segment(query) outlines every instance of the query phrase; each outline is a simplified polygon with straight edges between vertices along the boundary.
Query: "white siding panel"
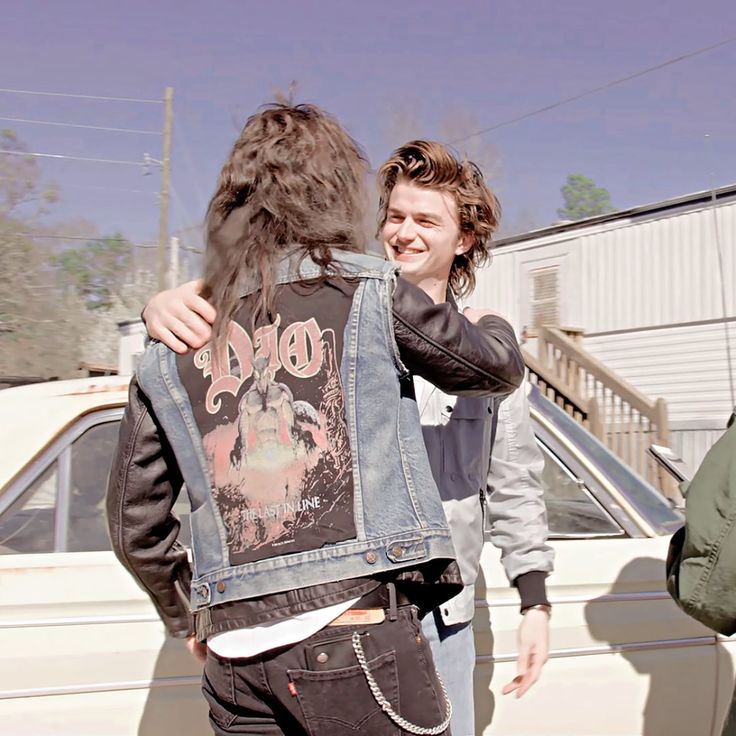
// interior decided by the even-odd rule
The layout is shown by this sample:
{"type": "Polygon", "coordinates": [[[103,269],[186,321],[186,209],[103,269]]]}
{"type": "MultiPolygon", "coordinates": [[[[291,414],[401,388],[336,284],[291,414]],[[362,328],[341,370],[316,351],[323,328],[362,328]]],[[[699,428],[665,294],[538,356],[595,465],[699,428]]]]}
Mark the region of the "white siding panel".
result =
{"type": "Polygon", "coordinates": [[[496,254],[493,258],[491,264],[480,271],[477,276],[476,288],[474,292],[466,301],[472,306],[480,308],[489,308],[498,311],[508,318],[518,332],[521,328],[521,289],[518,271],[515,265],[516,254],[512,253],[496,254]]]}
{"type": "Polygon", "coordinates": [[[717,318],[722,315],[719,286],[719,274],[712,230],[712,214],[706,210],[620,226],[615,230],[588,235],[583,238],[579,257],[586,263],[584,270],[589,276],[583,290],[584,327],[588,333],[717,318]]]}
{"type": "MultiPolygon", "coordinates": [[[[670,423],[711,420],[714,427],[723,427],[732,407],[730,395],[729,377],[723,324],[672,328],[585,338],[584,348],[650,398],[662,397],[668,402],[670,423]]],[[[732,367],[736,368],[736,324],[729,323],[732,367]]]]}
{"type": "MultiPolygon", "coordinates": [[[[732,408],[723,324],[675,326],[684,323],[724,318],[721,277],[725,280],[726,316],[736,317],[736,201],[725,201],[713,208],[699,205],[677,211],[653,213],[545,235],[538,239],[512,243],[495,251],[492,265],[479,274],[476,292],[469,303],[494,308],[508,316],[519,333],[528,310],[527,272],[538,263],[560,260],[561,320],[564,325],[583,328],[586,332],[585,347],[650,398],[662,397],[668,401],[673,447],[694,470],[721,433],[732,408]],[[610,336],[589,334],[621,330],[628,331],[610,336]],[[719,270],[717,242],[724,262],[719,270]],[[639,331],[642,327],[659,328],[639,331]]],[[[729,324],[732,366],[736,367],[736,322],[729,324]]]]}
{"type": "MultiPolygon", "coordinates": [[[[519,320],[520,306],[512,302],[524,299],[523,284],[506,270],[513,263],[519,271],[527,264],[557,253],[564,247],[566,251],[561,294],[563,319],[567,324],[582,327],[589,333],[722,318],[723,314],[713,209],[701,207],[673,213],[656,213],[640,219],[615,221],[577,233],[570,230],[537,242],[532,240],[506,246],[495,252],[493,265],[480,274],[478,291],[490,305],[508,301],[510,312],[519,320]],[[509,288],[519,289],[515,296],[507,292],[509,288]]],[[[736,316],[736,201],[717,205],[716,212],[723,263],[728,316],[736,316]]]]}
{"type": "Polygon", "coordinates": [[[670,433],[670,444],[673,450],[683,459],[691,473],[695,472],[710,448],[723,435],[724,429],[686,430],[675,430],[670,433]]]}

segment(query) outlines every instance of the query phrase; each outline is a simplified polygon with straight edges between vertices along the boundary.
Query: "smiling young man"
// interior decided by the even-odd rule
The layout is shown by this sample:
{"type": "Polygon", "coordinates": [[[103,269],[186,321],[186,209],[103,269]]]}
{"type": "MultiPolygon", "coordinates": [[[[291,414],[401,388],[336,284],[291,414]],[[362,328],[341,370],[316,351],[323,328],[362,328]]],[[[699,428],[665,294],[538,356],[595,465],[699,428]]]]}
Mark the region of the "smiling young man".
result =
{"type": "MultiPolygon", "coordinates": [[[[503,690],[521,697],[537,679],[548,654],[549,607],[545,589],[545,576],[552,570],[553,554],[548,545],[545,509],[539,479],[543,462],[532,432],[524,386],[502,402],[481,398],[450,396],[416,376],[414,382],[425,444],[447,516],[464,585],[461,593],[424,618],[423,627],[453,705],[452,732],[455,736],[474,735],[473,673],[475,654],[471,622],[474,614],[474,590],[487,525],[492,543],[500,548],[507,577],[520,592],[522,617],[519,633],[518,675],[503,690]]],[[[469,294],[475,286],[475,270],[489,259],[491,235],[497,227],[499,206],[474,163],[458,160],[443,144],[415,140],[399,148],[379,170],[379,234],[387,258],[401,266],[401,277],[424,290],[437,305],[469,294]]],[[[196,281],[155,297],[144,312],[149,333],[176,350],[202,346],[209,338],[209,325],[215,317],[209,304],[198,296],[196,281]]]]}
{"type": "MultiPolygon", "coordinates": [[[[473,735],[473,672],[475,654],[471,622],[474,612],[474,590],[484,538],[484,521],[493,544],[501,549],[506,575],[520,592],[523,617],[519,630],[518,675],[502,691],[522,696],[537,679],[548,654],[549,607],[544,580],[553,567],[553,552],[548,545],[545,507],[539,477],[544,463],[531,427],[524,385],[501,403],[481,398],[449,396],[417,376],[414,381],[428,455],[441,494],[465,588],[461,593],[426,617],[422,624],[454,707],[452,731],[459,736],[473,735]]],[[[474,163],[459,160],[441,143],[419,140],[401,146],[379,170],[379,232],[387,258],[401,265],[401,277],[421,288],[438,304],[473,292],[476,269],[490,258],[490,238],[498,223],[499,205],[474,163]]]]}

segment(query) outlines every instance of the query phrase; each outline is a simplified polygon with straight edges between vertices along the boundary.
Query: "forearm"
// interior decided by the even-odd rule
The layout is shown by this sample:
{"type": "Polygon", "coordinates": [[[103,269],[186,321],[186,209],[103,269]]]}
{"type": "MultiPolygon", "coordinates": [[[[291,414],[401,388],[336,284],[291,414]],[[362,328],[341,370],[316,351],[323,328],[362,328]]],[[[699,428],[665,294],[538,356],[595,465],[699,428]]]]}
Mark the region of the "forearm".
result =
{"type": "Polygon", "coordinates": [[[150,597],[172,636],[183,637],[192,633],[192,621],[187,601],[191,575],[186,549],[177,540],[180,523],[171,511],[182,484],[172,456],[153,418],[145,398],[134,379],[131,385],[128,406],[122,423],[118,446],[113,462],[107,496],[107,511],[109,532],[115,554],[150,597]]]}
{"type": "Polygon", "coordinates": [[[502,317],[484,316],[474,325],[449,302],[436,304],[422,290],[398,278],[393,304],[393,315],[395,335],[402,361],[411,372],[424,378],[445,392],[459,395],[478,396],[505,395],[510,393],[522,382],[524,369],[523,359],[512,327],[502,317]]]}

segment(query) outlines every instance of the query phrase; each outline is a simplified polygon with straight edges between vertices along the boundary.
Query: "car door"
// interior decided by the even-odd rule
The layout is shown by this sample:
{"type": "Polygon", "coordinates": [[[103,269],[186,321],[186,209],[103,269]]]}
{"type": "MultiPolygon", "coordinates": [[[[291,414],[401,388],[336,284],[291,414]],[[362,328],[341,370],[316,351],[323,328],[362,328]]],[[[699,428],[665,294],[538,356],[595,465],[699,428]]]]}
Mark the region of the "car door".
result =
{"type": "Polygon", "coordinates": [[[4,665],[0,669],[0,731],[4,734],[47,734],[72,733],[78,736],[158,736],[165,732],[179,736],[208,733],[206,709],[198,687],[202,670],[191,658],[181,641],[169,639],[150,601],[111,553],[104,517],[104,494],[123,408],[95,412],[78,418],[41,456],[29,465],[3,494],[4,507],[0,516],[0,643],[4,665]]]}
{"type": "Polygon", "coordinates": [[[722,712],[715,714],[717,648],[714,634],[683,614],[673,603],[664,589],[664,563],[669,537],[644,535],[627,515],[625,503],[613,503],[585,470],[585,457],[573,457],[549,436],[539,443],[546,459],[543,481],[555,557],[555,571],[548,581],[548,593],[553,606],[549,660],[538,683],[519,701],[501,694],[501,688],[516,675],[517,631],[519,623],[518,596],[505,579],[497,551],[489,543],[485,545],[474,620],[477,651],[475,680],[477,733],[505,735],[530,734],[585,736],[592,734],[689,736],[710,733],[722,712]],[[686,687],[687,707],[683,707],[683,683],[686,687]]]}

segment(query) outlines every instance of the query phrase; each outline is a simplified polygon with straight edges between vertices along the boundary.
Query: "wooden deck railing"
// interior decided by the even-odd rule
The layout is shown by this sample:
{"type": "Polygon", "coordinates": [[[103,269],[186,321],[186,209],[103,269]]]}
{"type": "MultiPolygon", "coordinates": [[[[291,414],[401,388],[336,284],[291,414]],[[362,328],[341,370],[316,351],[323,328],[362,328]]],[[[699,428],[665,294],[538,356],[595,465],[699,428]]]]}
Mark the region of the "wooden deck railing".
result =
{"type": "Polygon", "coordinates": [[[532,383],[536,384],[545,396],[559,405],[598,438],[614,453],[669,498],[677,502],[681,500],[677,486],[671,476],[656,464],[646,450],[653,443],[669,445],[669,431],[666,402],[662,399],[651,400],[582,348],[581,343],[582,331],[540,326],[537,333],[538,357],[534,358],[528,351],[523,351],[532,383]]]}

